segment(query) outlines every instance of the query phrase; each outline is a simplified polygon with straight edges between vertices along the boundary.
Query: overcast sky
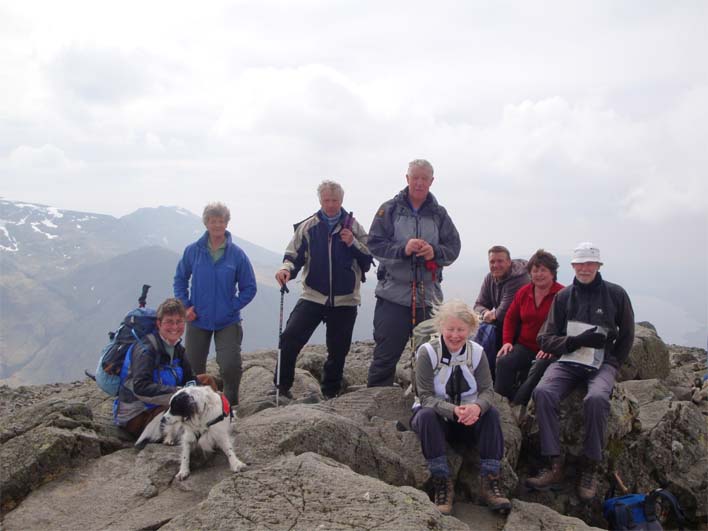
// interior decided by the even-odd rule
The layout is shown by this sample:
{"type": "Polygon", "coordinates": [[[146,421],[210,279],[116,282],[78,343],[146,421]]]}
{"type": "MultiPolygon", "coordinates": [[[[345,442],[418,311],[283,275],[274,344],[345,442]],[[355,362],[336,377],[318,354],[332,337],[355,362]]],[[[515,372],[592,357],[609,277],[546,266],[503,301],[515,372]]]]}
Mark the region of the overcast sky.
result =
{"type": "Polygon", "coordinates": [[[37,202],[68,209],[123,215],[144,206],[179,205],[199,214],[207,201],[220,200],[231,206],[233,233],[278,252],[289,240],[291,224],[317,209],[315,187],[324,178],[338,180],[346,189],[345,204],[367,228],[378,206],[402,188],[408,160],[427,157],[435,167],[434,193],[451,214],[463,237],[461,268],[481,263],[490,244],[507,243],[514,255],[528,257],[538,246],[566,255],[578,241],[590,240],[601,246],[609,275],[612,263],[626,266],[618,283],[646,286],[636,297],[654,297],[680,320],[706,325],[708,229],[708,1],[410,2],[320,1],[186,2],[0,1],[0,195],[7,199],[37,202]]]}

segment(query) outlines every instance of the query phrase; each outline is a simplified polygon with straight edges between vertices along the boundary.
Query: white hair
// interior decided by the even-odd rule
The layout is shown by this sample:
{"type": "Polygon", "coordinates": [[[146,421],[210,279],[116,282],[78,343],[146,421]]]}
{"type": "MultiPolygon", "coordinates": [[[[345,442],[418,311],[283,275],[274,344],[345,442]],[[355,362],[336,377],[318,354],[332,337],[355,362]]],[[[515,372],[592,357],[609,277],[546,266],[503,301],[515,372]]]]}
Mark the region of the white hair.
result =
{"type": "Polygon", "coordinates": [[[318,199],[321,200],[323,192],[329,191],[336,195],[341,200],[343,200],[344,192],[342,186],[338,183],[334,181],[330,180],[324,180],[318,185],[317,191],[318,199]]]}
{"type": "Polygon", "coordinates": [[[479,323],[478,319],[473,309],[467,304],[461,300],[457,299],[453,299],[434,306],[432,319],[435,327],[440,332],[444,323],[448,318],[456,318],[462,321],[469,326],[471,334],[474,334],[478,327],[479,323]]]}
{"type": "Polygon", "coordinates": [[[408,167],[408,171],[409,173],[412,167],[419,167],[429,171],[432,177],[433,173],[434,175],[434,170],[432,164],[428,161],[424,159],[414,159],[413,161],[409,162],[408,167]]]}

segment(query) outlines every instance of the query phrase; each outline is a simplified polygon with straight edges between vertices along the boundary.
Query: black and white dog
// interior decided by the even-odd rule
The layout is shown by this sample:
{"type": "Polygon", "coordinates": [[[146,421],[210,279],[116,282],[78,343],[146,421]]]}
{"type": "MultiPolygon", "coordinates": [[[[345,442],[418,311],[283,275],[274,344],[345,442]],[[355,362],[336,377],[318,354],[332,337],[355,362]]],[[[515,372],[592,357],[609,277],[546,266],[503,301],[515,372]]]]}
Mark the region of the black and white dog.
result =
{"type": "Polygon", "coordinates": [[[228,458],[230,468],[234,474],[247,466],[236,457],[233,450],[230,434],[231,415],[229,406],[222,401],[221,395],[207,386],[190,386],[179,390],[170,398],[170,407],[162,416],[158,416],[148,424],[134,445],[140,449],[150,442],[163,442],[171,446],[181,439],[181,463],[179,471],[175,477],[179,480],[185,480],[190,474],[190,452],[197,446],[206,452],[212,452],[219,447],[228,458]]]}

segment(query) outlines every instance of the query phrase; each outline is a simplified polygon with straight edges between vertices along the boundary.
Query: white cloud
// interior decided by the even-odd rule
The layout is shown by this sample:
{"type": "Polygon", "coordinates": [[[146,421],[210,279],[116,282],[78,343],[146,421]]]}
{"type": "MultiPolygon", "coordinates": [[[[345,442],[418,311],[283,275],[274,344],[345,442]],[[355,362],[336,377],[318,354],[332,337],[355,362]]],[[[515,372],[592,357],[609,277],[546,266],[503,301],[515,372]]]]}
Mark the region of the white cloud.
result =
{"type": "Polygon", "coordinates": [[[453,215],[463,237],[463,254],[473,261],[492,243],[506,243],[521,255],[540,247],[565,251],[584,238],[596,241],[611,253],[635,264],[663,249],[652,270],[666,277],[683,277],[667,249],[699,247],[699,261],[691,266],[705,276],[708,149],[708,70],[703,52],[708,48],[708,8],[704,2],[648,3],[601,1],[583,4],[557,1],[538,6],[525,2],[363,2],[210,2],[199,6],[178,2],[126,0],[117,5],[77,0],[70,14],[62,3],[0,1],[0,193],[8,198],[52,204],[65,208],[122,215],[142,206],[176,204],[198,213],[207,201],[218,199],[231,204],[237,234],[276,251],[286,243],[289,224],[316,209],[315,187],[322,178],[339,179],[346,190],[345,202],[367,226],[379,204],[403,187],[407,160],[428,157],[437,169],[433,191],[453,215]]]}
{"type": "Polygon", "coordinates": [[[62,149],[50,144],[46,144],[40,147],[36,147],[23,145],[14,148],[6,159],[6,163],[10,168],[16,172],[53,171],[72,171],[80,169],[84,166],[83,162],[71,160],[62,149]]]}

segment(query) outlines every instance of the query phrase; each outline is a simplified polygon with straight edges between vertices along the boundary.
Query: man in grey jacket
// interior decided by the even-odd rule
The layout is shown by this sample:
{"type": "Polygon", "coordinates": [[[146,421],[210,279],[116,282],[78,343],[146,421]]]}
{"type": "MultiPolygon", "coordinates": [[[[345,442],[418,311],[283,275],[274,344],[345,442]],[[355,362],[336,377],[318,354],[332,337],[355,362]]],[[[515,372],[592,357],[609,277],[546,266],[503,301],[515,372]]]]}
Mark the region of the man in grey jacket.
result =
{"type": "Polygon", "coordinates": [[[377,299],[374,317],[374,339],[376,344],[368,375],[368,387],[393,385],[396,365],[412,331],[412,325],[427,319],[434,302],[442,302],[443,297],[441,288],[442,268],[452,264],[458,257],[461,246],[459,234],[447,212],[429,191],[434,179],[432,166],[427,160],[417,159],[409,163],[406,179],[408,186],[378,209],[369,232],[368,247],[374,257],[380,261],[377,273],[378,283],[375,291],[377,299]]]}
{"type": "Polygon", "coordinates": [[[495,378],[496,356],[502,344],[502,334],[505,315],[518,290],[531,280],[527,268],[527,261],[522,259],[511,259],[509,249],[500,245],[495,245],[488,250],[488,257],[490,272],[485,277],[473,309],[481,316],[481,328],[488,326],[494,326],[494,341],[489,345],[483,343],[493,379],[495,378]]]}

